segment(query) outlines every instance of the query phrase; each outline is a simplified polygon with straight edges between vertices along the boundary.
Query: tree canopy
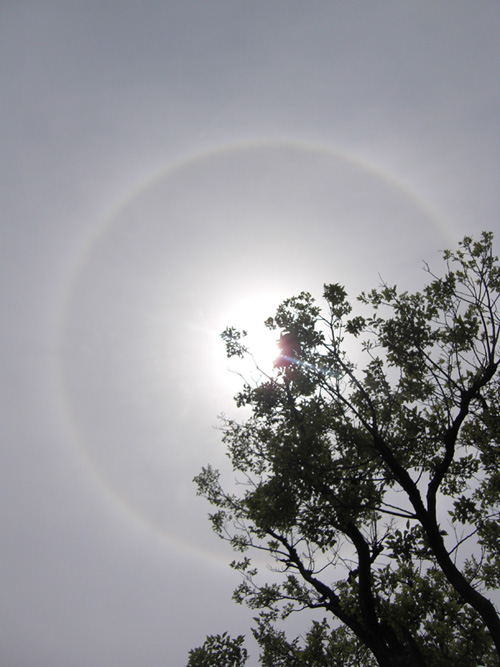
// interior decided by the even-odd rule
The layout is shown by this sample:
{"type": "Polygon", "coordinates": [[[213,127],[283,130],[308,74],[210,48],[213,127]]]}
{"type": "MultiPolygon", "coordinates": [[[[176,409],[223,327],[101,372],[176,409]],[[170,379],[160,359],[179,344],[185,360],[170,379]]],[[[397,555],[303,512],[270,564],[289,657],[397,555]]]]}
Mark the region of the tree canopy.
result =
{"type": "MultiPolygon", "coordinates": [[[[261,664],[274,667],[308,665],[467,666],[500,665],[500,618],[491,597],[500,585],[500,446],[499,317],[500,268],[493,252],[493,234],[485,232],[478,241],[466,236],[455,251],[444,251],[442,274],[438,275],[426,264],[427,281],[422,290],[413,294],[386,283],[359,297],[360,314],[353,314],[344,286],[325,284],[323,309],[306,291],[283,302],[265,326],[280,333],[282,352],[273,372],[252,383],[246,381],[234,400],[250,414],[242,420],[222,418],[223,439],[239,484],[229,491],[222,487],[219,472],[208,464],[195,479],[198,490],[216,509],[210,516],[215,532],[241,554],[231,565],[243,575],[233,597],[256,611],[254,634],[261,648],[261,664]],[[318,619],[303,639],[289,642],[275,622],[306,608],[318,611],[318,619]],[[267,553],[275,573],[266,577],[251,562],[252,549],[267,553]]],[[[244,333],[229,327],[223,334],[229,356],[246,356],[244,333]]]]}
{"type": "Polygon", "coordinates": [[[188,667],[244,667],[248,657],[248,652],[242,645],[244,641],[244,637],[242,634],[233,640],[225,631],[222,635],[208,636],[203,646],[190,650],[189,654],[188,667]]]}

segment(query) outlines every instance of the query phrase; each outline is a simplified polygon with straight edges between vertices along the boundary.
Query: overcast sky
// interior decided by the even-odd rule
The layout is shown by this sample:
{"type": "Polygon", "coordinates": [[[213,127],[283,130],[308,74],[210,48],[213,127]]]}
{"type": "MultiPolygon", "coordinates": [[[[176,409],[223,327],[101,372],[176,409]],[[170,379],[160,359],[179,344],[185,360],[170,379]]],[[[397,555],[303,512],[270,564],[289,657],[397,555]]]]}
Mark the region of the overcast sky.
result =
{"type": "Polygon", "coordinates": [[[1,132],[2,157],[0,251],[2,314],[1,338],[0,563],[1,588],[0,661],[3,667],[149,667],[186,665],[188,648],[200,645],[209,632],[247,633],[251,613],[230,601],[238,579],[227,566],[233,555],[209,530],[206,503],[196,496],[192,479],[205,463],[226,466],[216,415],[231,412],[231,397],[238,386],[218,335],[228,323],[257,329],[282,298],[307,290],[319,295],[324,282],[344,282],[353,296],[383,279],[411,288],[423,284],[422,259],[439,269],[439,250],[454,246],[463,235],[498,229],[500,166],[500,6],[496,0],[120,0],[4,0],[0,2],[1,132]]]}

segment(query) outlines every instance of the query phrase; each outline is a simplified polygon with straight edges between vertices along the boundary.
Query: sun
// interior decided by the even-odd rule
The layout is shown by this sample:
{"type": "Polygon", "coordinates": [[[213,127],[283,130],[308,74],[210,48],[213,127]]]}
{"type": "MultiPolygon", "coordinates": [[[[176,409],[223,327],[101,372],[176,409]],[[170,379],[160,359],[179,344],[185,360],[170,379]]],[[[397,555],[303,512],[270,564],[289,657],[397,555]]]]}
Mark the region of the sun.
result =
{"type": "Polygon", "coordinates": [[[279,355],[279,350],[278,346],[279,334],[276,330],[271,330],[265,326],[264,321],[270,316],[274,315],[277,306],[280,302],[279,298],[270,295],[254,294],[243,297],[231,305],[224,314],[226,322],[224,326],[232,326],[240,331],[245,330],[247,334],[242,342],[250,352],[243,359],[231,358],[230,369],[249,380],[256,379],[263,374],[271,375],[275,373],[274,363],[279,355]]]}

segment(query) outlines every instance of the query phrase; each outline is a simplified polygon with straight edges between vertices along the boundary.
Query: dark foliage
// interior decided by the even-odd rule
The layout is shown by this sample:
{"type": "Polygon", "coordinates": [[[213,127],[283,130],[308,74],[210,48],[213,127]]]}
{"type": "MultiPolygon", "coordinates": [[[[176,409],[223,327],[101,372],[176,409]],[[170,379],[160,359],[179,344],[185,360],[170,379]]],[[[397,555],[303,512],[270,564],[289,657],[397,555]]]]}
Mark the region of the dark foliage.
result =
{"type": "MultiPolygon", "coordinates": [[[[270,666],[329,665],[418,665],[475,667],[500,664],[500,620],[490,595],[500,585],[500,385],[498,377],[500,320],[498,310],[500,270],[492,250],[493,234],[484,232],[479,241],[466,237],[455,252],[444,252],[445,274],[440,278],[427,267],[429,282],[421,292],[407,293],[385,284],[360,297],[364,315],[353,316],[342,285],[324,285],[325,311],[306,292],[285,301],[266,325],[284,333],[287,361],[255,384],[245,384],[236,399],[238,405],[249,406],[252,415],[245,421],[223,420],[223,438],[243,491],[239,494],[225,492],[214,469],[208,465],[196,479],[198,490],[217,509],[211,518],[215,532],[243,554],[253,548],[268,552],[276,572],[265,582],[246,554],[232,565],[244,578],[233,596],[258,612],[254,634],[261,648],[261,664],[270,666]],[[303,640],[289,642],[274,622],[304,608],[318,610],[327,620],[314,624],[303,640]]],[[[223,335],[230,356],[247,354],[238,332],[228,328],[223,335]]]]}

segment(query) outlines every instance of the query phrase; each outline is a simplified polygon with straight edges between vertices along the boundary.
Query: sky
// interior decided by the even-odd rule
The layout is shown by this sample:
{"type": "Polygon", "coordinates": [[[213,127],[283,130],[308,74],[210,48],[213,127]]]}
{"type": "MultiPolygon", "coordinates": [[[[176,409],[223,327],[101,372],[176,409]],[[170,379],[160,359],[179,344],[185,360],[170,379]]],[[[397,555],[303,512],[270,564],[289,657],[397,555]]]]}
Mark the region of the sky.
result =
{"type": "MultiPolygon", "coordinates": [[[[440,253],[465,235],[498,230],[500,166],[500,5],[494,0],[268,0],[43,0],[0,1],[1,136],[0,261],[1,326],[0,571],[1,590],[0,661],[3,667],[149,667],[186,665],[188,652],[212,633],[248,634],[252,613],[230,601],[239,577],[227,567],[233,552],[210,531],[207,503],[197,496],[192,479],[209,461],[232,479],[217,426],[217,415],[233,413],[232,396],[239,387],[238,369],[226,360],[219,334],[229,324],[250,329],[257,351],[264,359],[274,344],[261,325],[282,299],[306,289],[320,298],[323,282],[344,283],[352,297],[384,280],[412,290],[424,284],[423,259],[439,271],[440,253]]],[[[304,631],[304,620],[294,619],[292,630],[304,631]]]]}

